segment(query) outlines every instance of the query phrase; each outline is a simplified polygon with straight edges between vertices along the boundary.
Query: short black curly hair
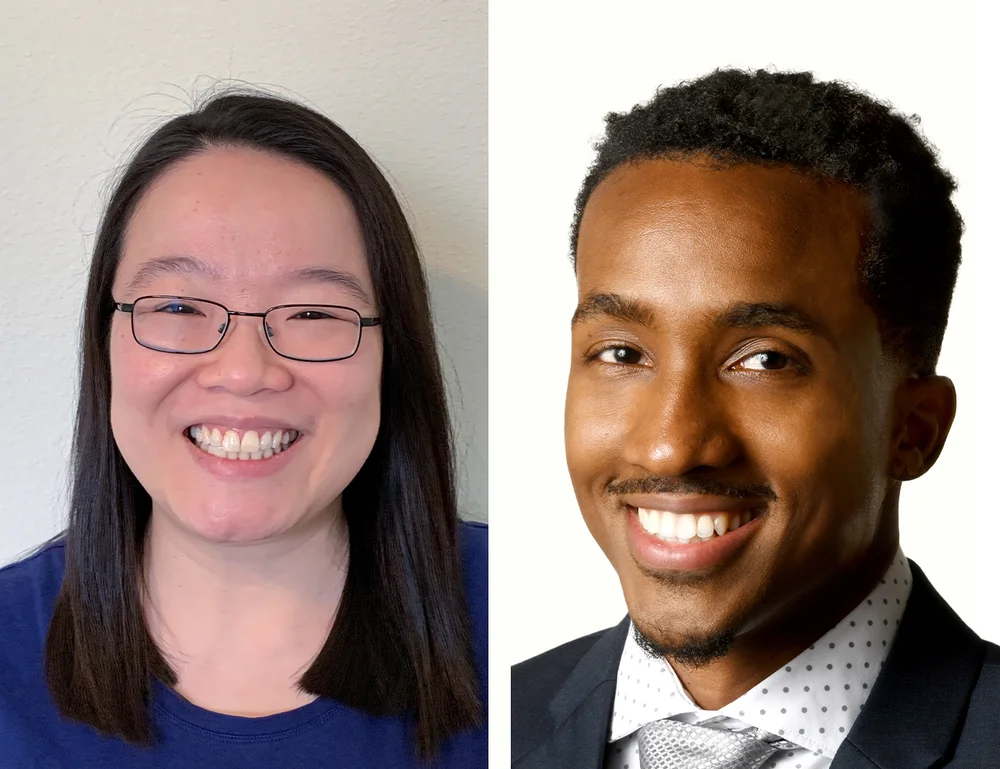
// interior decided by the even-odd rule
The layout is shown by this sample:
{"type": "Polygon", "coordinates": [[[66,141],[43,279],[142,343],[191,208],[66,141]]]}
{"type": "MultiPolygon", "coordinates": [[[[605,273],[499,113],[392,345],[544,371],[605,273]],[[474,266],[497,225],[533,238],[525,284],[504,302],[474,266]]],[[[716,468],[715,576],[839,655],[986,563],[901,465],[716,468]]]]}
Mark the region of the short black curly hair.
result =
{"type": "Polygon", "coordinates": [[[935,372],[961,257],[962,220],[950,197],[957,183],[938,163],[936,152],[917,131],[918,117],[901,115],[888,105],[839,82],[817,82],[810,72],[780,72],[719,69],[701,78],[658,90],[651,102],[606,117],[606,133],[595,147],[597,155],[578,193],[571,235],[571,254],[575,265],[581,217],[592,192],[614,168],[648,158],[708,156],[724,164],[743,163],[783,164],[849,184],[866,195],[869,217],[859,275],[863,298],[877,316],[883,343],[921,377],[935,372]]]}

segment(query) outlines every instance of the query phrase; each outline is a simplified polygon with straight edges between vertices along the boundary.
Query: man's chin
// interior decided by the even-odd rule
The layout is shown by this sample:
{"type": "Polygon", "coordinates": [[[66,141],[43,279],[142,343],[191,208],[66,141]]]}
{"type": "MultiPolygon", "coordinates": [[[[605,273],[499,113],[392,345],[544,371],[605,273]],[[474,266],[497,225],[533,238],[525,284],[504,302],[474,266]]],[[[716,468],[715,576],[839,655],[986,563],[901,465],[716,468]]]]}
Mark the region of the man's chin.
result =
{"type": "Polygon", "coordinates": [[[688,636],[676,639],[667,639],[647,628],[643,629],[633,618],[634,637],[638,646],[650,657],[660,657],[687,667],[702,667],[724,657],[731,651],[737,634],[735,630],[727,628],[708,635],[688,636]]]}

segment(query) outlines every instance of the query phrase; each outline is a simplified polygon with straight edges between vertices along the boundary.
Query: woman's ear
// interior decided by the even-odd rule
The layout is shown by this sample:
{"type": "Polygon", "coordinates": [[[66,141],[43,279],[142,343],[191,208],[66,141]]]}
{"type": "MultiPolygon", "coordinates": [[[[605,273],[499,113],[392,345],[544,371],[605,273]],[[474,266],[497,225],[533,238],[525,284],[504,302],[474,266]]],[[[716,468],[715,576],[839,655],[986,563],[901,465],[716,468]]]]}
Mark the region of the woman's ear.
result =
{"type": "Polygon", "coordinates": [[[932,467],[940,454],[955,417],[956,409],[956,392],[952,381],[948,377],[934,376],[907,379],[897,393],[897,408],[888,474],[895,480],[904,481],[919,477],[932,467]]]}

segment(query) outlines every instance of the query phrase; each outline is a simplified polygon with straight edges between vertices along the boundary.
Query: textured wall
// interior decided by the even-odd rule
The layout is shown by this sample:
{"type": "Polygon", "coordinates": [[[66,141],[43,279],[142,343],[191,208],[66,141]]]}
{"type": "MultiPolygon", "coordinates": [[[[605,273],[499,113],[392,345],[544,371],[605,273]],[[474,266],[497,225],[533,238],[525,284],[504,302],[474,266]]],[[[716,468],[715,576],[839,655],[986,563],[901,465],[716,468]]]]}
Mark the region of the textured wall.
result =
{"type": "Polygon", "coordinates": [[[8,439],[0,442],[0,564],[59,530],[66,508],[66,468],[75,398],[77,334],[90,247],[110,178],[129,150],[159,122],[187,110],[192,94],[202,94],[220,79],[239,79],[303,100],[336,120],[372,153],[401,193],[426,260],[456,427],[463,515],[484,520],[486,511],[486,0],[424,0],[407,3],[384,0],[282,0],[105,4],[94,0],[5,0],[0,7],[0,283],[4,300],[0,311],[0,396],[8,439]]]}

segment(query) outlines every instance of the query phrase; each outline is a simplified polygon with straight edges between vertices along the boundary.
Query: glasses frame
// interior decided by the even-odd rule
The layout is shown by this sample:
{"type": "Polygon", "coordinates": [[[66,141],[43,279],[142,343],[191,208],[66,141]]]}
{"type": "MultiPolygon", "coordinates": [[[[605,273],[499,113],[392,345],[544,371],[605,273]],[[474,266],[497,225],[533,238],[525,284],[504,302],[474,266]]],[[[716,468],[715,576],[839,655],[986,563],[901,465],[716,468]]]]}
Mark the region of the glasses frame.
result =
{"type": "Polygon", "coordinates": [[[359,351],[364,328],[381,325],[382,317],[366,317],[354,308],[345,305],[291,303],[273,306],[262,312],[247,312],[231,310],[218,302],[201,298],[176,295],[147,295],[136,298],[132,303],[114,302],[114,310],[131,315],[130,324],[133,338],[139,345],[147,349],[168,354],[189,355],[205,354],[213,351],[219,347],[232,324],[233,316],[260,317],[265,339],[272,351],[283,358],[300,362],[317,363],[334,362],[351,358],[359,351]],[[308,308],[324,308],[344,310],[354,313],[359,319],[357,341],[353,350],[349,355],[320,359],[295,357],[283,353],[276,349],[271,340],[266,321],[267,316],[273,311],[297,307],[308,308]],[[221,308],[227,315],[226,321],[216,344],[207,349],[195,351],[179,351],[166,349],[143,343],[136,334],[134,306],[145,299],[174,299],[184,301],[195,301],[212,305],[221,308]]]}

